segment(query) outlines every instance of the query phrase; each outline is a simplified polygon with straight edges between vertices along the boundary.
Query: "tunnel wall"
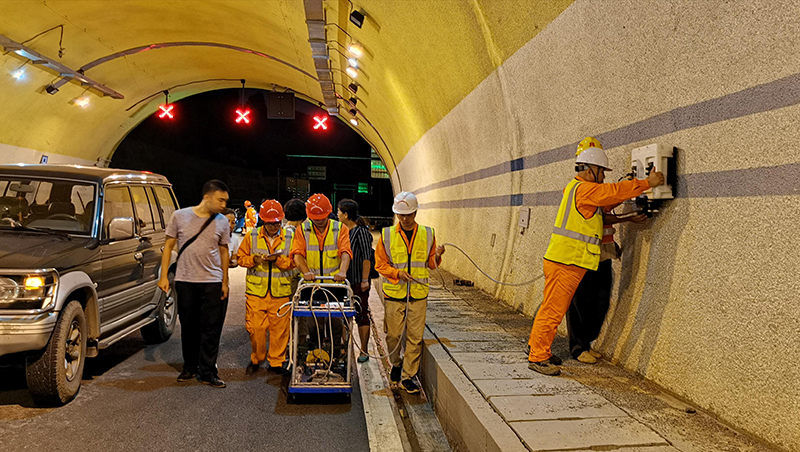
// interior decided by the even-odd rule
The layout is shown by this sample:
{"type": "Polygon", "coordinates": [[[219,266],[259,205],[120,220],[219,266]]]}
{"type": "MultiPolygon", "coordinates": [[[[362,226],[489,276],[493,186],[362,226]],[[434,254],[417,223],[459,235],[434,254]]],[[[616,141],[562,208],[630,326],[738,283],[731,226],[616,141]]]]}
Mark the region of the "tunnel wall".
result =
{"type": "MultiPolygon", "coordinates": [[[[762,0],[745,2],[651,1],[577,1],[543,31],[515,53],[418,141],[397,169],[404,188],[417,192],[422,206],[418,221],[436,227],[438,242],[456,242],[491,274],[516,283],[538,276],[562,190],[574,174],[572,161],[577,141],[592,133],[605,145],[614,169],[606,179],[613,183],[630,168],[630,150],[653,142],[678,147],[676,195],[648,225],[618,227],[617,240],[625,250],[622,260],[614,263],[615,282],[611,308],[597,346],[609,359],[652,380],[734,425],[791,451],[800,451],[800,318],[797,307],[799,255],[793,224],[800,213],[800,127],[800,61],[795,56],[800,44],[800,4],[762,0]],[[517,225],[520,206],[531,207],[530,227],[523,232],[517,225]]],[[[542,301],[543,280],[522,288],[496,288],[451,247],[445,256],[445,268],[468,279],[530,316],[542,301]]]]}
{"type": "Polygon", "coordinates": [[[0,164],[17,163],[39,164],[42,160],[42,156],[47,155],[49,164],[65,164],[94,165],[96,161],[92,161],[76,157],[47,152],[43,152],[36,150],[0,143],[0,164]]]}

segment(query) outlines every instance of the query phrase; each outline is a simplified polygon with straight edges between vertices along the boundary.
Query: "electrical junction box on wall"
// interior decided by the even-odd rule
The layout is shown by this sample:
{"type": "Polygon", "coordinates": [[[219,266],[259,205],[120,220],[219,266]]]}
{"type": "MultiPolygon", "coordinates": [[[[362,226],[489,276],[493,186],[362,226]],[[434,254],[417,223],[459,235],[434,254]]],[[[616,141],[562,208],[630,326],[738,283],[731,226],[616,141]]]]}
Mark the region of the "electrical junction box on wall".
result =
{"type": "Polygon", "coordinates": [[[519,222],[519,226],[523,228],[527,228],[529,226],[530,214],[530,207],[524,207],[524,206],[520,208],[519,222]]]}
{"type": "MultiPolygon", "coordinates": [[[[667,182],[671,176],[668,172],[669,166],[668,162],[674,155],[674,147],[661,144],[652,144],[631,150],[631,158],[632,172],[635,178],[640,179],[646,179],[651,170],[658,171],[663,173],[667,182]]],[[[651,200],[673,199],[672,187],[667,184],[647,190],[644,194],[651,200]]]]}

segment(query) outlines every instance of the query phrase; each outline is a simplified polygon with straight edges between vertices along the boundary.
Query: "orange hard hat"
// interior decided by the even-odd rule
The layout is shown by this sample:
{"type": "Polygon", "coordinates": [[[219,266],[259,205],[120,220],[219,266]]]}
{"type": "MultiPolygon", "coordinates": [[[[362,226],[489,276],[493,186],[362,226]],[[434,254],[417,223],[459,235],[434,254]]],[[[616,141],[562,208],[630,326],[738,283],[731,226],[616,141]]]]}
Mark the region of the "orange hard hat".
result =
{"type": "Polygon", "coordinates": [[[312,220],[321,220],[327,218],[332,212],[332,206],[328,198],[322,194],[315,194],[310,197],[306,203],[306,212],[308,217],[312,220]]]}
{"type": "Polygon", "coordinates": [[[249,208],[252,205],[250,201],[248,200],[247,199],[244,203],[244,206],[249,208]]]}
{"type": "Polygon", "coordinates": [[[273,223],[280,222],[284,217],[284,213],[283,209],[281,205],[278,201],[274,200],[266,200],[260,207],[259,216],[264,222],[269,223],[273,223]]]}

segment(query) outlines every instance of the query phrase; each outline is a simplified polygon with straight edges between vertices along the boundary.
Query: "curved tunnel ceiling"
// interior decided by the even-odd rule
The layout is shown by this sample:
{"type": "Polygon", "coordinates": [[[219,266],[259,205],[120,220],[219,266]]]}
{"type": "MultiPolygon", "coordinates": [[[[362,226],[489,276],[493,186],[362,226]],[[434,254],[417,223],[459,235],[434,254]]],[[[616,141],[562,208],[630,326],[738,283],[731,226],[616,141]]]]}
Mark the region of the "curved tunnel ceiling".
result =
{"type": "MultiPolygon", "coordinates": [[[[286,62],[220,47],[186,46],[150,50],[111,60],[86,71],[87,76],[125,95],[122,100],[90,94],[91,105],[83,110],[71,103],[87,89],[76,82],[66,83],[55,96],[44,92],[44,87],[59,75],[47,69],[27,67],[25,79],[16,80],[9,75],[26,60],[13,53],[0,57],[0,101],[0,143],[91,160],[109,156],[123,137],[137,124],[155,111],[164,98],[159,95],[131,109],[134,104],[164,89],[200,80],[219,79],[246,79],[248,87],[271,89],[275,85],[288,88],[320,104],[324,99],[316,76],[303,0],[235,1],[26,1],[3,1],[0,33],[20,43],[50,28],[64,23],[63,58],[58,59],[58,28],[25,44],[75,70],[97,59],[135,47],[168,42],[208,42],[249,49],[286,62]]],[[[333,81],[346,85],[351,81],[341,72],[348,64],[340,52],[353,39],[362,44],[366,52],[360,59],[358,109],[374,128],[364,121],[356,128],[381,154],[392,172],[411,147],[507,58],[556,18],[572,1],[457,0],[417,1],[362,0],[354,2],[354,8],[368,13],[362,29],[349,22],[351,3],[346,0],[324,0],[327,39],[339,42],[329,44],[333,81]]],[[[238,81],[209,81],[171,90],[172,100],[215,89],[240,86],[238,81]]],[[[336,84],[336,91],[348,98],[346,90],[336,84]]]]}

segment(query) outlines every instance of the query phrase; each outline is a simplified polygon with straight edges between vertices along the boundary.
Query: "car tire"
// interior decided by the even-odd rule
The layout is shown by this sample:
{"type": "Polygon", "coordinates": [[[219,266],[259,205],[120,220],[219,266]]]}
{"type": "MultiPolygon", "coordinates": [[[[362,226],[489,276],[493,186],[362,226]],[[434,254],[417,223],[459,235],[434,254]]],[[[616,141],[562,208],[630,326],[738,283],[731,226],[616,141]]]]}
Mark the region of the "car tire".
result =
{"type": "Polygon", "coordinates": [[[171,290],[169,294],[165,294],[159,289],[161,296],[157,308],[157,316],[155,321],[141,328],[140,331],[146,343],[150,344],[154,344],[166,342],[171,336],[177,321],[178,310],[177,297],[177,293],[175,289],[174,272],[169,272],[168,277],[171,290]]]}
{"type": "Polygon", "coordinates": [[[57,406],[63,405],[75,398],[79,391],[86,357],[88,329],[84,311],[80,303],[74,300],[68,302],[62,310],[61,314],[46,348],[39,352],[26,356],[26,378],[29,390],[34,400],[38,405],[57,406]]]}

